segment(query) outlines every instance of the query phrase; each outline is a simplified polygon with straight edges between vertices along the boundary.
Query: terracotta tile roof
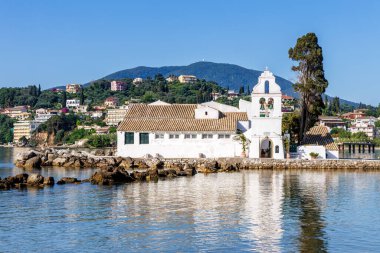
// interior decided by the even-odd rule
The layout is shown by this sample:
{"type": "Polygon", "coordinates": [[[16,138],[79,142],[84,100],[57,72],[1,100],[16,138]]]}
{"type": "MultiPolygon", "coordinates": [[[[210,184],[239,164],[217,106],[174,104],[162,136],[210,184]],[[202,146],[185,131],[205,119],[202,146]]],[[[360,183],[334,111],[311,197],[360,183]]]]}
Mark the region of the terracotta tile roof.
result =
{"type": "Polygon", "coordinates": [[[195,119],[195,110],[198,106],[195,104],[183,104],[161,105],[157,105],[135,104],[128,111],[123,122],[118,126],[118,131],[132,131],[139,132],[137,131],[174,132],[207,132],[211,131],[216,132],[235,132],[237,128],[237,121],[247,121],[248,119],[246,112],[239,112],[221,113],[220,119],[195,119]]]}
{"type": "Polygon", "coordinates": [[[282,97],[282,99],[289,100],[293,100],[294,98],[290,96],[283,94],[282,97]]]}
{"type": "Polygon", "coordinates": [[[328,128],[324,126],[314,126],[307,132],[302,143],[304,145],[322,145],[328,150],[338,150],[338,146],[335,143],[329,132],[328,128]]]}

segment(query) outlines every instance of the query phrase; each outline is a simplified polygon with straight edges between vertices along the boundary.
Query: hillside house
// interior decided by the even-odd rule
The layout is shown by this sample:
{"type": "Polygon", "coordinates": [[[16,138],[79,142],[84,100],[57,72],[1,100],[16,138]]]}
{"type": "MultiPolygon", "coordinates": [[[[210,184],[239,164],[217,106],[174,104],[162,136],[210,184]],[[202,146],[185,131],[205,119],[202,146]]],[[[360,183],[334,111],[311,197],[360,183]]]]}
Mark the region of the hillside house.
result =
{"type": "Polygon", "coordinates": [[[125,83],[121,81],[117,81],[115,80],[111,82],[111,91],[120,91],[125,90],[125,83]]]}
{"type": "Polygon", "coordinates": [[[68,93],[72,93],[74,94],[79,92],[81,88],[81,85],[79,84],[67,84],[66,87],[66,92],[68,93]]]}
{"type": "Polygon", "coordinates": [[[195,83],[197,81],[197,77],[193,75],[180,75],[178,78],[179,82],[182,83],[195,83]]]}

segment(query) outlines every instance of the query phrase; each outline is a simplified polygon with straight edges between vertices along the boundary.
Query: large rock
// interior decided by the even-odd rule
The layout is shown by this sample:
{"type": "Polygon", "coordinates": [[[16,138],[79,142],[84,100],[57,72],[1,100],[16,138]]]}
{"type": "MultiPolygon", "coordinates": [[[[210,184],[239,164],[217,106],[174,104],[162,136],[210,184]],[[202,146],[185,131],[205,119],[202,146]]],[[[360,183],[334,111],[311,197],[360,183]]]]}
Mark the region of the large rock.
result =
{"type": "Polygon", "coordinates": [[[145,181],[148,174],[146,173],[148,172],[142,171],[144,172],[134,171],[133,172],[132,171],[130,175],[134,180],[141,181],[145,181]]]}
{"type": "Polygon", "coordinates": [[[124,168],[127,169],[134,168],[135,166],[133,159],[129,157],[127,157],[123,159],[122,160],[119,165],[119,166],[124,168]]]}
{"type": "Polygon", "coordinates": [[[15,162],[15,166],[19,168],[24,168],[24,166],[26,162],[25,160],[18,160],[15,162]]]}
{"type": "Polygon", "coordinates": [[[32,149],[31,151],[25,152],[21,155],[21,159],[25,161],[30,159],[36,156],[37,156],[36,151],[35,153],[32,149]]]}
{"type": "Polygon", "coordinates": [[[52,153],[48,153],[50,154],[47,154],[48,161],[53,162],[53,160],[57,158],[58,157],[54,154],[52,153]]]}
{"type": "Polygon", "coordinates": [[[147,166],[148,164],[149,168],[156,169],[163,169],[164,167],[164,162],[160,160],[156,159],[152,159],[154,160],[147,161],[147,166]]]}
{"type": "Polygon", "coordinates": [[[194,166],[187,163],[186,163],[183,169],[183,170],[186,174],[188,176],[195,176],[193,175],[197,174],[197,172],[194,166]]]}
{"type": "Polygon", "coordinates": [[[4,180],[0,180],[0,190],[7,190],[11,189],[11,185],[8,181],[4,180]]]}
{"type": "Polygon", "coordinates": [[[64,177],[60,179],[57,183],[58,184],[66,184],[79,183],[82,181],[77,179],[78,178],[68,177],[64,177]]]}
{"type": "Polygon", "coordinates": [[[76,159],[78,160],[75,160],[74,165],[75,168],[79,168],[83,167],[83,163],[80,159],[76,159]]]}
{"type": "Polygon", "coordinates": [[[147,174],[146,180],[149,181],[157,181],[159,177],[159,173],[157,168],[153,169],[148,169],[147,172],[146,170],[147,174]]]}
{"type": "Polygon", "coordinates": [[[6,178],[5,180],[12,184],[27,183],[27,180],[29,175],[25,173],[21,174],[19,174],[15,176],[11,176],[6,178]]]}
{"type": "Polygon", "coordinates": [[[54,185],[54,177],[47,177],[45,178],[44,179],[43,185],[44,184],[45,185],[49,185],[50,186],[54,185]]]}
{"type": "Polygon", "coordinates": [[[124,183],[133,182],[134,180],[128,173],[125,169],[118,167],[119,168],[110,168],[101,170],[94,173],[90,179],[91,184],[109,185],[113,184],[124,183]]]}
{"type": "Polygon", "coordinates": [[[24,168],[29,169],[37,169],[41,168],[41,165],[42,161],[40,157],[38,156],[34,156],[36,157],[33,157],[29,159],[25,162],[24,168]]]}
{"type": "Polygon", "coordinates": [[[27,184],[32,185],[40,185],[44,183],[44,177],[42,175],[38,174],[31,174],[29,176],[28,175],[27,184]]]}
{"type": "Polygon", "coordinates": [[[198,172],[203,173],[217,173],[220,168],[219,163],[215,161],[216,162],[205,162],[201,164],[200,165],[198,171],[198,172]]]}
{"type": "Polygon", "coordinates": [[[62,164],[65,164],[67,160],[68,159],[61,157],[57,157],[59,158],[54,159],[52,163],[53,166],[57,166],[60,167],[64,165],[62,164]]]}

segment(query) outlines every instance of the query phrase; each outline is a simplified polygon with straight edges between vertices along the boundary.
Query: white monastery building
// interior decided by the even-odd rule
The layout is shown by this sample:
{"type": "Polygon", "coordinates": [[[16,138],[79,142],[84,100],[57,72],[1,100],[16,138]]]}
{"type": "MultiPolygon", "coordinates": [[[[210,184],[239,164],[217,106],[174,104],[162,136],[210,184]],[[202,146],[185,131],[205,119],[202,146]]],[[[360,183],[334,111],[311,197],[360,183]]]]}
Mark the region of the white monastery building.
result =
{"type": "Polygon", "coordinates": [[[164,102],[149,104],[137,104],[131,105],[117,131],[117,151],[119,156],[141,157],[148,156],[171,158],[193,158],[204,157],[209,158],[246,156],[250,158],[267,158],[284,159],[284,152],[282,138],[282,131],[281,88],[275,81],[274,75],[266,69],[259,78],[258,84],[253,88],[252,97],[252,102],[241,100],[238,108],[213,102],[201,104],[169,104],[164,102]],[[242,134],[247,140],[243,153],[242,134]]]}

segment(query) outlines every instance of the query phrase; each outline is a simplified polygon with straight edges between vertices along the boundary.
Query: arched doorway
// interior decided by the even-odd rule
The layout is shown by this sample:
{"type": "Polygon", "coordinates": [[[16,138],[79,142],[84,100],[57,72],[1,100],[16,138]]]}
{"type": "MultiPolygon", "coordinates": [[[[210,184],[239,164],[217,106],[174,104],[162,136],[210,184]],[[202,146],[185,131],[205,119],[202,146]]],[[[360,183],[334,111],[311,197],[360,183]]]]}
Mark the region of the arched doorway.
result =
{"type": "Polygon", "coordinates": [[[260,144],[260,158],[273,158],[273,148],[272,141],[268,138],[266,138],[262,140],[260,144]]]}

